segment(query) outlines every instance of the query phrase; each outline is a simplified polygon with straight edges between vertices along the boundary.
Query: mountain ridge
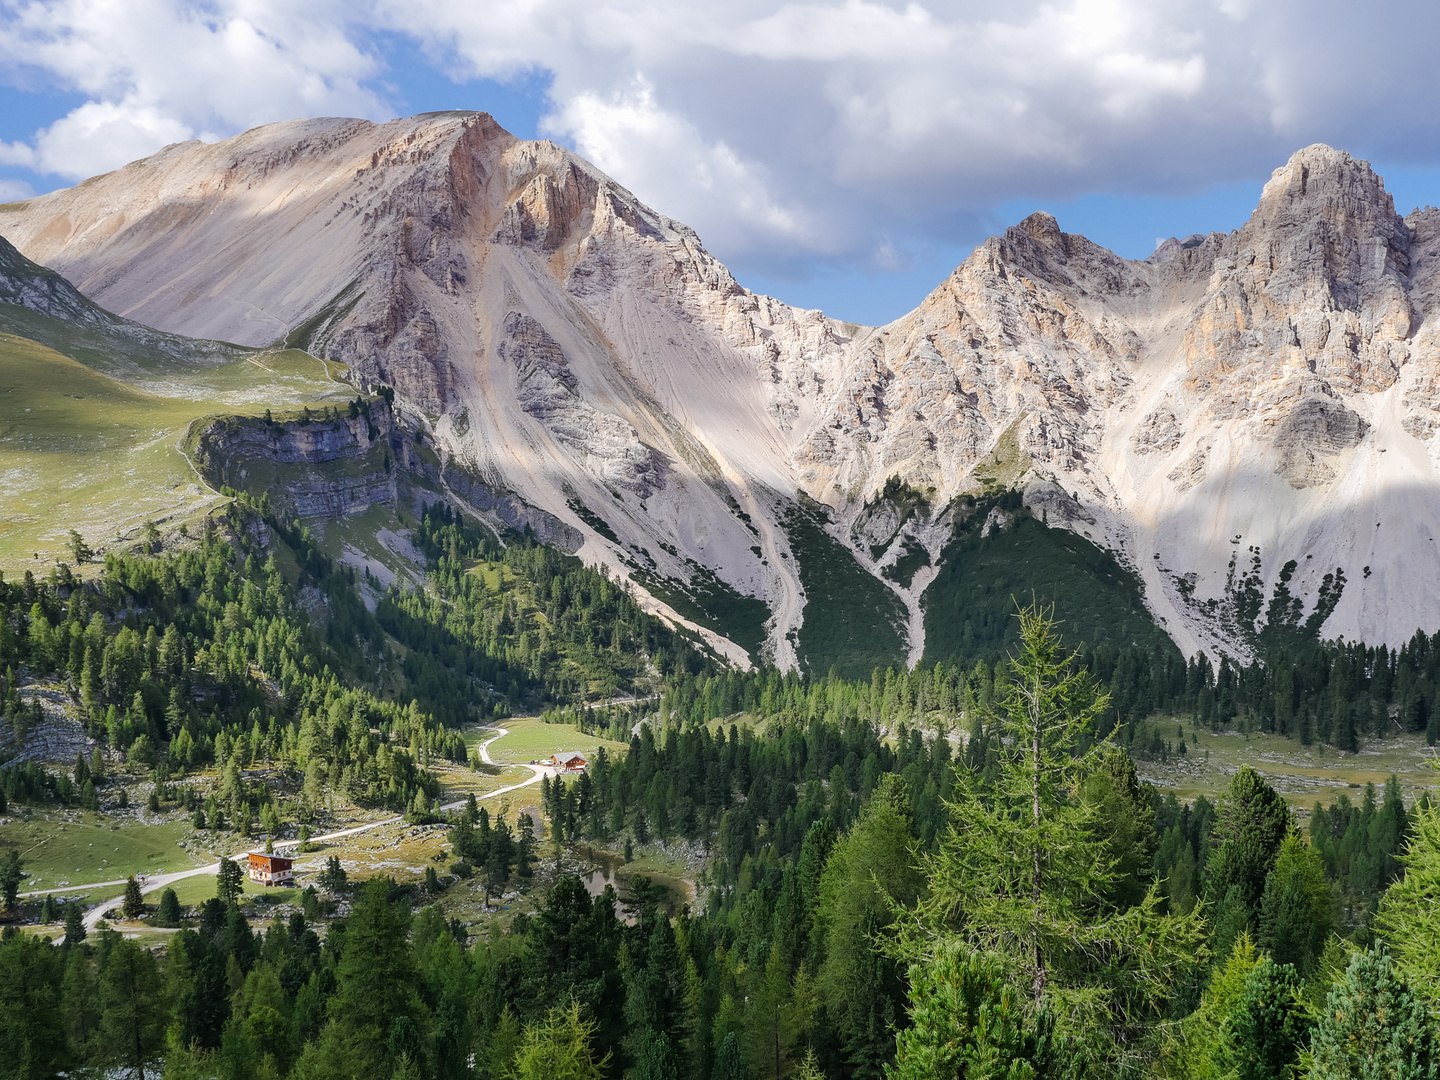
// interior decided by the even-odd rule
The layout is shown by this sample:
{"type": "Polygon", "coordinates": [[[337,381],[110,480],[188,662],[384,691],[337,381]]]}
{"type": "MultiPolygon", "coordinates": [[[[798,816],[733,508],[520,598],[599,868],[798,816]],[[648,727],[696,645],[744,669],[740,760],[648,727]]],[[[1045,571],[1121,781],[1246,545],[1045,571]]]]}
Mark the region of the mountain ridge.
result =
{"type": "Polygon", "coordinates": [[[0,208],[0,231],[31,257],[70,276],[90,299],[167,331],[260,344],[283,341],[347,363],[359,387],[393,386],[399,411],[431,438],[441,458],[579,530],[585,559],[625,567],[632,578],[695,586],[705,573],[770,610],[765,655],[781,666],[806,665],[806,595],[786,523],[806,500],[826,507],[826,530],[900,604],[908,661],[923,655],[925,598],[956,520],[956,497],[1002,483],[1022,488],[1031,511],[1110,550],[1143,581],[1146,604],[1184,651],[1251,653],[1265,625],[1250,597],[1335,601],[1322,632],[1396,644],[1440,620],[1440,590],[1425,574],[1440,519],[1433,263],[1440,246],[1440,214],[1400,216],[1370,166],[1322,145],[1305,148],[1274,174],[1249,222],[1236,232],[1167,241],[1146,261],[1124,260],[1039,213],[985,242],[910,313],[882,328],[845,323],[746,291],[688,228],[658,213],[566,149],[514,139],[485,114],[442,113],[379,125],[345,119],[270,125],[215,145],[180,144],[79,187],[0,208]],[[923,513],[884,509],[890,477],[922,497],[923,513]],[[904,556],[913,573],[885,575],[904,556]]]}

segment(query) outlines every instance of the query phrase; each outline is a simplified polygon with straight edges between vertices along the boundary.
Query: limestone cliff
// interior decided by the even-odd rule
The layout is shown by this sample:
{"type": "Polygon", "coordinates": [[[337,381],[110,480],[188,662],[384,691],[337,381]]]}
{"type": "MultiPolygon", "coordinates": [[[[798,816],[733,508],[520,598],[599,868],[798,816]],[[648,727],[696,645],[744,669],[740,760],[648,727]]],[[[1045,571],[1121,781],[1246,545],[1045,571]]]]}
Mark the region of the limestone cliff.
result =
{"type": "MultiPolygon", "coordinates": [[[[687,228],[650,209],[586,162],[550,143],[517,141],[483,114],[451,113],[392,122],[318,120],[268,126],[215,145],[180,144],[86,184],[0,209],[0,231],[27,255],[68,275],[92,301],[164,330],[255,345],[286,342],[344,361],[360,389],[393,386],[406,429],[427,432],[425,454],[404,454],[402,469],[445,473],[574,531],[585,556],[657,581],[694,579],[697,567],[769,606],[769,655],[791,665],[807,596],[785,521],[800,502],[827,506],[826,530],[908,606],[911,657],[919,655],[921,599],[950,533],[945,509],[959,493],[1016,484],[1045,516],[1112,549],[1143,578],[1149,605],[1182,647],[1244,652],[1266,617],[1249,598],[1284,586],[1324,619],[1324,633],[1394,643],[1440,625],[1440,582],[1431,571],[1440,516],[1440,213],[1399,215],[1371,167],[1325,146],[1306,147],[1275,173],[1244,229],[1165,242],[1149,260],[1125,261],[1038,213],[984,244],[911,313],[883,328],[853,326],[745,291],[687,228]],[[882,504],[887,490],[923,500],[925,513],[882,504]]],[[[335,512],[389,491],[397,480],[374,469],[368,431],[349,431],[363,474],[327,490],[335,512]]]]}

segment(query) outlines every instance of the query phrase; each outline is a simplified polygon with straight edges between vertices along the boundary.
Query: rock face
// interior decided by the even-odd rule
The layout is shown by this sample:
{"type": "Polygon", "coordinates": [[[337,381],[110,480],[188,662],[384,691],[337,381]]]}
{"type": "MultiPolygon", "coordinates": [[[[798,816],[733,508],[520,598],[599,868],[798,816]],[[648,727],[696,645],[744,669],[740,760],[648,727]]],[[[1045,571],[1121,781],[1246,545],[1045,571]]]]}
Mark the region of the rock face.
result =
{"type": "Polygon", "coordinates": [[[414,432],[398,426],[384,397],[362,402],[353,415],[329,409],[314,415],[268,419],[239,415],[211,418],[189,432],[189,455],[213,487],[229,486],[267,496],[287,519],[336,519],[362,514],[376,505],[418,513],[423,505],[453,495],[497,524],[521,531],[528,529],[541,540],[572,553],[582,547],[583,535],[563,522],[504,491],[497,492],[461,469],[449,467],[432,451],[417,442],[414,432]]]}
{"type": "Polygon", "coordinates": [[[833,534],[910,607],[911,657],[918,656],[919,601],[947,538],[943,516],[884,510],[876,499],[892,476],[937,509],[988,479],[1027,486],[1027,505],[1113,549],[1142,577],[1149,606],[1183,648],[1244,653],[1256,617],[1235,618],[1237,591],[1285,587],[1312,607],[1323,587],[1333,606],[1323,632],[1391,644],[1440,625],[1440,580],[1433,572],[1440,526],[1440,212],[1400,216],[1371,167],[1323,145],[1302,149],[1269,181],[1251,221],[1237,232],[1167,241],[1145,262],[1123,260],[1038,213],[983,245],[911,313],[882,329],[850,325],[743,290],[689,229],[651,210],[593,167],[552,143],[516,141],[484,114],[452,113],[389,123],[323,119],[271,125],[214,145],[181,144],[82,185],[0,209],[0,233],[110,310],[167,331],[252,345],[288,342],[345,362],[358,386],[391,385],[406,425],[425,432],[436,462],[410,462],[460,482],[516,493],[507,512],[580,539],[585,558],[683,580],[697,564],[770,606],[769,655],[788,667],[806,599],[783,523],[797,499],[828,504],[833,534]],[[908,584],[881,575],[904,551],[922,567],[908,584]]]}

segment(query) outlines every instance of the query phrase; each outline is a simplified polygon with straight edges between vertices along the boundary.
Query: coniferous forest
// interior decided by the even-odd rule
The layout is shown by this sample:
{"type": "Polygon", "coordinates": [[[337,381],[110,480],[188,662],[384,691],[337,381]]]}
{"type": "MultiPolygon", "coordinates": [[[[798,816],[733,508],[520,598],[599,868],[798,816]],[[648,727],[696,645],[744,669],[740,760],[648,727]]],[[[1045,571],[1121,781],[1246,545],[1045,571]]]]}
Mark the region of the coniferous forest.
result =
{"type": "MultiPolygon", "coordinates": [[[[1017,609],[1019,646],[973,664],[878,670],[866,681],[735,669],[642,609],[620,583],[524,536],[494,537],[436,505],[413,530],[428,567],[424,585],[392,585],[367,608],[353,571],[328,559],[304,527],[243,496],[186,544],[0,582],[0,696],[5,724],[20,735],[48,723],[31,684],[64,684],[89,736],[153,778],[156,803],[179,801],[200,825],[257,837],[324,820],[330,795],[445,827],[456,874],[481,874],[487,893],[526,881],[535,903],[478,929],[445,918],[423,889],[382,876],[352,881],[334,857],[295,911],[260,926],[245,918],[227,869],[211,897],[187,911],[162,895],[156,918],[172,932],[161,947],[81,924],[79,905],[66,906],[63,944],[20,925],[25,854],[0,852],[0,898],[11,915],[0,942],[0,1076],[575,1078],[679,1080],[1163,1077],[1435,1077],[1440,986],[1440,818],[1426,797],[1407,803],[1396,780],[1314,807],[1305,826],[1260,773],[1240,767],[1218,798],[1181,801],[1141,780],[1136,763],[1173,753],[1172,725],[1266,732],[1348,753],[1364,740],[1440,734],[1440,639],[1418,635],[1401,650],[1297,639],[1245,665],[1184,658],[1171,648],[1070,650],[1044,608],[1017,609]],[[527,712],[629,745],[597,756],[581,775],[542,782],[543,822],[507,821],[472,801],[447,812],[435,762],[467,760],[462,727],[527,712]],[[705,853],[688,903],[641,875],[594,895],[565,863],[576,844],[617,851],[658,838],[705,853]],[[261,761],[294,780],[284,798],[254,774],[261,761]],[[219,778],[202,801],[181,779],[204,769],[219,778]]],[[[57,803],[96,809],[113,800],[100,750],[63,774],[33,764],[0,766],[6,812],[57,803]]]]}

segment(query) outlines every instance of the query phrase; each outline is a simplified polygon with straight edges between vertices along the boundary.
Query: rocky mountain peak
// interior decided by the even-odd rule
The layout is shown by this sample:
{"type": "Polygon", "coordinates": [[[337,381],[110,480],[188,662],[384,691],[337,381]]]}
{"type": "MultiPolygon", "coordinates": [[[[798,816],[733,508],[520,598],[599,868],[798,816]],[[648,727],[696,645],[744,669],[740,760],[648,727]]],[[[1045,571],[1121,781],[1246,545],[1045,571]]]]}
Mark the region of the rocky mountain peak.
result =
{"type": "Polygon", "coordinates": [[[1353,236],[1392,236],[1397,222],[1392,196],[1386,190],[1382,179],[1367,162],[1323,144],[1315,144],[1296,151],[1285,165],[1275,171],[1263,189],[1259,203],[1246,229],[1253,234],[1307,226],[1318,219],[1353,236]]]}
{"type": "Polygon", "coordinates": [[[906,609],[909,659],[924,651],[926,589],[937,579],[958,497],[1016,484],[1041,513],[1111,549],[1143,580],[1148,605],[1187,652],[1241,650],[1265,617],[1256,596],[1283,584],[1293,598],[1325,595],[1324,632],[1398,643],[1440,613],[1440,583],[1414,571],[1415,551],[1440,540],[1440,213],[1399,221],[1382,181],[1368,164],[1325,146],[1306,147],[1275,173],[1243,229],[1167,241],[1146,261],[1125,260],[1039,212],[983,244],[913,311],[883,328],[853,326],[746,291],[688,228],[658,213],[595,167],[555,144],[514,139],[483,113],[443,113],[388,123],[333,119],[268,126],[216,145],[182,144],[86,184],[0,209],[0,229],[21,251],[71,277],[92,301],[169,331],[252,344],[288,343],[345,362],[358,386],[391,385],[402,424],[423,434],[443,481],[480,511],[511,499],[582,537],[579,554],[657,586],[656,597],[758,598],[767,614],[747,631],[783,667],[803,660],[809,594],[791,538],[799,510],[877,581],[906,609]],[[924,499],[928,514],[881,507],[886,490],[924,499]]]}

